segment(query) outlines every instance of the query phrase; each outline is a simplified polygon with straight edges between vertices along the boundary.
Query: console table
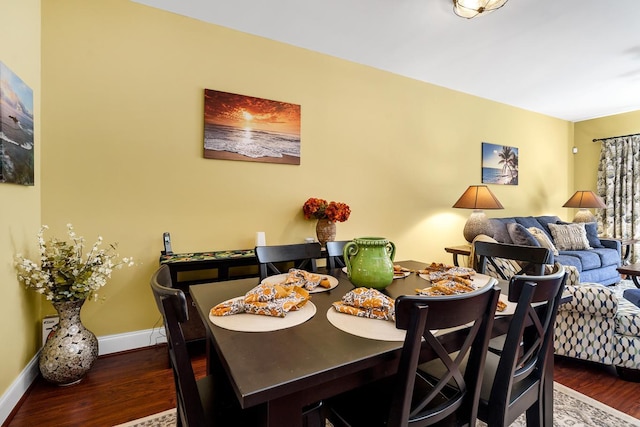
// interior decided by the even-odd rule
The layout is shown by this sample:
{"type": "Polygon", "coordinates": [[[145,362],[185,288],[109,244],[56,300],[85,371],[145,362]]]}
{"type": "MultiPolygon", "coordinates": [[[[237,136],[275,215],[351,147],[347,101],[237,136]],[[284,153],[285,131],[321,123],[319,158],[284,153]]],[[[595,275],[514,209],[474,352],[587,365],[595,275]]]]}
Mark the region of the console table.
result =
{"type": "Polygon", "coordinates": [[[218,281],[228,281],[231,277],[236,278],[256,277],[260,275],[257,269],[258,263],[253,249],[242,249],[238,250],[227,250],[207,252],[191,253],[162,253],[159,260],[160,265],[166,264],[169,268],[174,286],[178,287],[187,293],[189,285],[218,281]],[[217,270],[217,276],[186,280],[179,280],[179,272],[198,271],[199,270],[217,270]],[[248,273],[244,272],[237,274],[230,274],[230,269],[237,267],[246,267],[248,266],[256,266],[255,270],[248,273]]]}

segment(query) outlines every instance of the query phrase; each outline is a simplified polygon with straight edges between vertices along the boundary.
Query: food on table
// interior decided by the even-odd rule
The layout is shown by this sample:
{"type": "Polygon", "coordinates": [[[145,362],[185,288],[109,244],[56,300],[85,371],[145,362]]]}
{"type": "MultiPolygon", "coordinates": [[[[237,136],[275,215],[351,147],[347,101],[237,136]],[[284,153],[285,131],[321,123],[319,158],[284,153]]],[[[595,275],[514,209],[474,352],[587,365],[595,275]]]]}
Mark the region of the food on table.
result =
{"type": "Polygon", "coordinates": [[[504,302],[499,300],[497,304],[497,308],[496,310],[500,312],[504,311],[507,307],[507,304],[504,302]]]}
{"type": "Polygon", "coordinates": [[[339,312],[357,316],[375,319],[390,320],[395,320],[395,301],[391,298],[385,295],[376,289],[360,287],[349,292],[343,296],[341,300],[333,303],[334,309],[339,312]]]}
{"type": "Polygon", "coordinates": [[[262,283],[246,293],[244,297],[234,299],[218,304],[210,310],[210,314],[214,316],[224,316],[242,313],[246,313],[279,317],[285,317],[289,311],[295,311],[301,308],[309,301],[310,297],[308,291],[296,285],[275,284],[269,283],[262,283]]]}

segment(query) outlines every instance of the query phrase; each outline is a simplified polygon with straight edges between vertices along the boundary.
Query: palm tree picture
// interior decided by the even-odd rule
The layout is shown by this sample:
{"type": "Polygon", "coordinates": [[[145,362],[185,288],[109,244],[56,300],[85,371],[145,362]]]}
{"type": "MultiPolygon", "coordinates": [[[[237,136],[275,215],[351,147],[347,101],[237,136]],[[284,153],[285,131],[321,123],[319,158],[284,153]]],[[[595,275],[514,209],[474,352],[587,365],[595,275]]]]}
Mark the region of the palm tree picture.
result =
{"type": "Polygon", "coordinates": [[[516,147],[504,146],[483,142],[482,145],[482,183],[492,184],[513,185],[518,185],[518,150],[516,147]]]}

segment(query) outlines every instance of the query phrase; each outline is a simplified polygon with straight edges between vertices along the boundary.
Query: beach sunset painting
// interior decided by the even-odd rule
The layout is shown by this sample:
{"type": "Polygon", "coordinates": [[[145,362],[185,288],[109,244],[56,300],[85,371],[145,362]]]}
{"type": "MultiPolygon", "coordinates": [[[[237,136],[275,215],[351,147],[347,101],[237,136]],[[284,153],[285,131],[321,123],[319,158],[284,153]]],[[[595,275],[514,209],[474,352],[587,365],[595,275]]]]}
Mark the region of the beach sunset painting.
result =
{"type": "Polygon", "coordinates": [[[514,147],[504,146],[483,142],[482,145],[482,183],[491,184],[514,185],[518,185],[518,148],[514,147]]]}
{"type": "Polygon", "coordinates": [[[205,89],[204,98],[204,157],[212,159],[235,160],[300,165],[300,131],[301,109],[299,105],[213,90],[205,89]]]}

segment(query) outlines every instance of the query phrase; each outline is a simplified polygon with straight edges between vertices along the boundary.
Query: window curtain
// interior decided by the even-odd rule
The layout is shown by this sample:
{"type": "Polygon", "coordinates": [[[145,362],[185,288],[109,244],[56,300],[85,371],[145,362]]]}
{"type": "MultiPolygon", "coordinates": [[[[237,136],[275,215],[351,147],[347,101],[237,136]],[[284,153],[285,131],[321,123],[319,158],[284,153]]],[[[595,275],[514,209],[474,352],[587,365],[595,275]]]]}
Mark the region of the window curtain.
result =
{"type": "MultiPolygon", "coordinates": [[[[606,209],[599,210],[598,215],[599,221],[602,225],[602,234],[606,236],[625,239],[640,239],[640,134],[622,137],[616,137],[602,140],[600,162],[598,172],[597,189],[599,196],[605,201],[606,209]]],[[[638,262],[640,255],[637,245],[633,245],[630,259],[632,263],[638,262]]]]}

